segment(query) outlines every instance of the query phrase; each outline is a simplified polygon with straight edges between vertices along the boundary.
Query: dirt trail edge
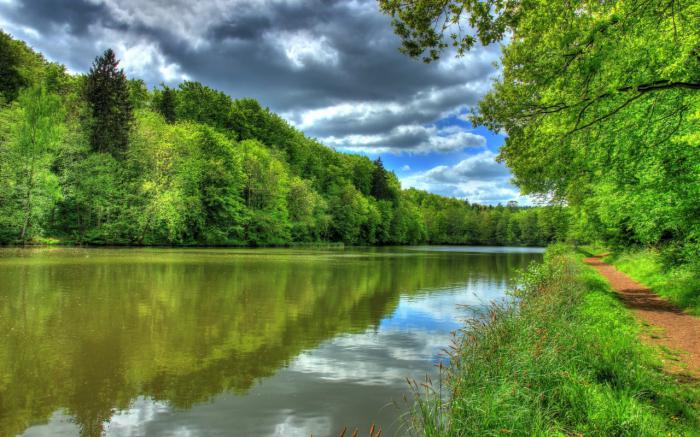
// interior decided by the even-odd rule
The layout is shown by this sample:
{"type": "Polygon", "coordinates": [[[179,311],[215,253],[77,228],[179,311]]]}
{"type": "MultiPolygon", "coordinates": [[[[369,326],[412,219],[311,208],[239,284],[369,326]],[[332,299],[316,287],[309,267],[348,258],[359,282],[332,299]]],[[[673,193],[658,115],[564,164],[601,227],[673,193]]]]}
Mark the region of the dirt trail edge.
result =
{"type": "Polygon", "coordinates": [[[584,259],[587,264],[592,266],[605,277],[627,307],[632,310],[637,317],[652,327],[652,332],[645,339],[656,345],[663,346],[678,354],[675,358],[669,354],[663,357],[664,364],[668,371],[674,373],[687,373],[696,378],[700,377],[700,318],[685,313],[644,286],[636,282],[612,266],[601,261],[599,256],[584,259]]]}

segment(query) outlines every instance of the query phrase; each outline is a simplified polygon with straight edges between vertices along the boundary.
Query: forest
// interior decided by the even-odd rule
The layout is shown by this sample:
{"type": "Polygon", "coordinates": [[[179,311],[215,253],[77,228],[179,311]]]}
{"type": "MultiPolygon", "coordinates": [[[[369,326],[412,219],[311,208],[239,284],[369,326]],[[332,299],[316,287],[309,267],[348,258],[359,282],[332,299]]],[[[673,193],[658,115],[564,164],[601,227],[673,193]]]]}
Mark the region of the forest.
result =
{"type": "Polygon", "coordinates": [[[22,42],[0,32],[0,244],[179,245],[238,246],[275,246],[337,242],[352,245],[418,244],[543,245],[574,235],[569,209],[561,204],[540,207],[486,206],[401,187],[398,178],[377,159],[338,152],[305,135],[254,99],[233,99],[198,82],[186,81],[173,88],[165,85],[150,89],[138,78],[127,78],[111,48],[95,60],[88,74],[69,74],[62,65],[49,62],[22,42]]]}

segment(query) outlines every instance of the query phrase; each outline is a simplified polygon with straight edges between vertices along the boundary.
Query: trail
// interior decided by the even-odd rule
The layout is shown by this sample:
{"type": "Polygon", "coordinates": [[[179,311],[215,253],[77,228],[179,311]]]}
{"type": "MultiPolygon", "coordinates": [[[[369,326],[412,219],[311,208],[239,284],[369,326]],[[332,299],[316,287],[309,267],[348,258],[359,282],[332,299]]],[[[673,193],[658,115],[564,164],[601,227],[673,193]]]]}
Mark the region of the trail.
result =
{"type": "Polygon", "coordinates": [[[672,304],[660,297],[648,288],[636,282],[613,266],[601,261],[600,255],[583,260],[588,264],[594,267],[609,281],[611,286],[618,294],[627,307],[631,309],[637,317],[653,328],[651,334],[645,335],[645,339],[656,345],[665,346],[678,356],[667,356],[663,358],[664,364],[668,371],[675,373],[687,373],[696,378],[700,378],[700,318],[684,313],[672,304]]]}

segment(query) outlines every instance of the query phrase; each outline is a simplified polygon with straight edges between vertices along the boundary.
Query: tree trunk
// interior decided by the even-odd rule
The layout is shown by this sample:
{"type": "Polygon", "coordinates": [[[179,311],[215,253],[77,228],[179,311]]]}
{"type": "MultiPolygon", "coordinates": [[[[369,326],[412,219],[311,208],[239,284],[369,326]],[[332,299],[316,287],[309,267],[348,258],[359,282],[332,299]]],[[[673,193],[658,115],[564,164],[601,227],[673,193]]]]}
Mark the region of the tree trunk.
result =
{"type": "Polygon", "coordinates": [[[32,201],[32,196],[34,177],[34,165],[35,157],[33,154],[30,164],[29,174],[27,184],[27,193],[25,199],[25,217],[23,225],[20,236],[20,240],[22,241],[22,245],[26,243],[26,239],[27,231],[30,225],[32,201]]]}

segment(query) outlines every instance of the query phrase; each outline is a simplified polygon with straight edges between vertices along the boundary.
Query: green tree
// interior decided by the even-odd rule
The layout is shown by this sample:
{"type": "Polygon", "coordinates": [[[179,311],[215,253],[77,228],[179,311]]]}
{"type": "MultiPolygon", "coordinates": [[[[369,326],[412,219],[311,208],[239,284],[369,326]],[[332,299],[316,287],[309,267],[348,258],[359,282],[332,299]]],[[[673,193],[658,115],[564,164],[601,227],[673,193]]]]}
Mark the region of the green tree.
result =
{"type": "Polygon", "coordinates": [[[138,189],[138,195],[131,207],[134,212],[125,214],[124,218],[132,216],[138,227],[138,231],[133,238],[141,244],[194,244],[196,240],[196,232],[204,227],[205,217],[201,192],[202,180],[201,132],[196,124],[188,124],[168,125],[163,118],[152,112],[139,114],[134,132],[133,139],[127,158],[129,178],[138,189]]]}
{"type": "Polygon", "coordinates": [[[363,197],[359,191],[350,183],[347,182],[342,185],[335,187],[330,199],[329,205],[332,216],[331,229],[332,240],[341,241],[347,244],[357,244],[361,242],[362,230],[363,225],[367,222],[367,218],[369,205],[367,199],[363,197]]]}
{"type": "Polygon", "coordinates": [[[68,160],[61,176],[63,195],[58,204],[54,226],[58,235],[69,239],[69,241],[92,244],[125,244],[138,242],[135,237],[137,222],[124,217],[133,210],[127,194],[130,187],[126,185],[121,163],[109,153],[99,153],[80,154],[68,160]]]}
{"type": "Polygon", "coordinates": [[[129,79],[127,82],[128,89],[131,106],[134,110],[142,109],[148,106],[150,102],[150,95],[147,87],[144,81],[140,79],[129,79]]]}
{"type": "Polygon", "coordinates": [[[314,241],[318,241],[326,234],[328,225],[330,218],[327,213],[327,204],[324,198],[312,188],[310,182],[296,176],[290,179],[287,201],[290,223],[291,221],[291,237],[293,241],[307,242],[314,241]]]}
{"type": "Polygon", "coordinates": [[[289,188],[288,173],[283,163],[276,159],[270,151],[260,142],[253,140],[246,140],[240,143],[239,148],[243,161],[243,172],[244,176],[243,197],[245,204],[249,211],[250,216],[246,226],[246,238],[251,245],[279,245],[286,244],[290,237],[290,226],[287,205],[287,193],[289,188]]]}
{"type": "Polygon", "coordinates": [[[50,211],[59,196],[59,189],[56,176],[50,171],[55,150],[60,142],[63,132],[63,113],[58,96],[47,93],[45,86],[37,85],[20,91],[16,104],[6,115],[10,117],[9,122],[5,127],[11,129],[2,148],[2,159],[6,165],[5,169],[8,173],[4,183],[2,209],[10,207],[10,211],[4,212],[10,220],[4,225],[14,227],[15,237],[24,242],[40,234],[41,225],[40,218],[50,211]],[[19,219],[13,223],[12,217],[19,219]]]}
{"type": "Polygon", "coordinates": [[[176,96],[175,91],[165,85],[162,91],[157,102],[156,108],[159,113],[164,117],[167,122],[171,124],[175,122],[177,118],[176,113],[176,96]]]}
{"type": "Polygon", "coordinates": [[[371,194],[373,196],[378,200],[395,200],[395,194],[390,185],[389,176],[379,156],[374,162],[374,167],[372,175],[371,194]]]}
{"type": "Polygon", "coordinates": [[[232,101],[230,97],[224,93],[208,87],[198,82],[186,81],[179,85],[178,96],[176,108],[176,118],[179,120],[188,120],[209,125],[225,132],[231,132],[232,124],[231,119],[232,101]]]}
{"type": "Polygon", "coordinates": [[[20,88],[27,85],[27,81],[19,71],[21,58],[16,47],[16,42],[8,35],[0,30],[0,98],[0,104],[4,99],[4,102],[10,102],[17,98],[20,88]]]}
{"type": "Polygon", "coordinates": [[[208,244],[223,245],[233,244],[240,245],[244,242],[244,228],[247,218],[242,195],[245,182],[242,159],[235,147],[225,136],[208,127],[204,126],[199,128],[199,151],[201,158],[201,168],[198,172],[201,178],[200,183],[200,194],[202,201],[202,210],[204,217],[203,227],[199,232],[198,241],[208,244]]]}
{"type": "Polygon", "coordinates": [[[129,136],[133,119],[132,106],[128,82],[123,70],[118,68],[119,63],[114,52],[110,48],[101,56],[96,58],[88,74],[85,89],[85,97],[92,113],[91,130],[91,143],[93,150],[100,152],[107,152],[117,156],[125,152],[128,146],[129,136]]]}

